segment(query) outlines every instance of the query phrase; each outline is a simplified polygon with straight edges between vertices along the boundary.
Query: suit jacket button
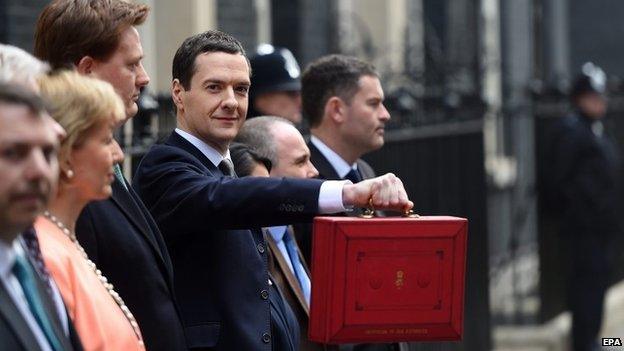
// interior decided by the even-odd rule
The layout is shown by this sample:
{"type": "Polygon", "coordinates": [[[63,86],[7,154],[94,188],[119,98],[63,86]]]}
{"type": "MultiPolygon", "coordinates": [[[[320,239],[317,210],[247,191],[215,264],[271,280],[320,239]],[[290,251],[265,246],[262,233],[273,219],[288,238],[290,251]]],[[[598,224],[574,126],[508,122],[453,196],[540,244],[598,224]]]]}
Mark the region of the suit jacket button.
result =
{"type": "Polygon", "coordinates": [[[258,252],[261,254],[263,254],[265,252],[265,248],[263,244],[258,244],[257,247],[258,252]]]}
{"type": "Polygon", "coordinates": [[[271,340],[271,336],[267,333],[263,333],[262,337],[262,341],[265,343],[269,343],[271,340]]]}
{"type": "Polygon", "coordinates": [[[269,296],[269,294],[267,290],[262,290],[260,294],[262,299],[265,300],[267,300],[269,296]]]}

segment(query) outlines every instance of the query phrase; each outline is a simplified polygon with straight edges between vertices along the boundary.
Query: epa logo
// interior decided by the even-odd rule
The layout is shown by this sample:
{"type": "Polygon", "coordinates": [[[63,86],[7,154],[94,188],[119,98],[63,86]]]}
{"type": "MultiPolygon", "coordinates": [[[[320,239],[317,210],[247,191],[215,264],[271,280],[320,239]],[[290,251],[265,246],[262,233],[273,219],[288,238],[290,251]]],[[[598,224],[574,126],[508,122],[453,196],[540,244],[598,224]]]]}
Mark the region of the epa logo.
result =
{"type": "Polygon", "coordinates": [[[621,339],[619,338],[602,338],[602,346],[621,346],[623,345],[621,339]]]}

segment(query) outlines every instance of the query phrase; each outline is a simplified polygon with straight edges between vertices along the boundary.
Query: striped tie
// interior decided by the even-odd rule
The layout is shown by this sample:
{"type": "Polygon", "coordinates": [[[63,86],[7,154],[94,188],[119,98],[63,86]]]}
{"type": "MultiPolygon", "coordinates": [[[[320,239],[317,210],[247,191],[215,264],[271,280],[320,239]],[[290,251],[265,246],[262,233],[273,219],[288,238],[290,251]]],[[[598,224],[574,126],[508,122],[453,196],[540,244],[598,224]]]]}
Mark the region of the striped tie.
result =
{"type": "Polygon", "coordinates": [[[233,164],[231,160],[225,158],[219,163],[218,167],[221,172],[226,176],[236,177],[233,164]]]}

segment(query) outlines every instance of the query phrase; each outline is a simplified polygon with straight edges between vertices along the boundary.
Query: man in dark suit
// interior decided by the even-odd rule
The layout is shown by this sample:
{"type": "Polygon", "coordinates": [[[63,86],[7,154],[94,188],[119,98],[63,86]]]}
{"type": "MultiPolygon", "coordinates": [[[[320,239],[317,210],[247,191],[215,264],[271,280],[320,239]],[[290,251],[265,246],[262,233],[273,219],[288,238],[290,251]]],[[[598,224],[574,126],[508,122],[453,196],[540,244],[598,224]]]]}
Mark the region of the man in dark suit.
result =
{"type": "MultiPolygon", "coordinates": [[[[41,76],[48,73],[49,69],[47,64],[21,49],[13,46],[0,44],[0,62],[2,62],[2,68],[0,71],[0,83],[19,86],[33,92],[37,93],[39,89],[37,79],[41,76]]],[[[68,322],[68,315],[61,294],[46,268],[40,251],[38,237],[33,228],[31,227],[21,233],[19,240],[20,245],[24,247],[29,260],[35,268],[35,272],[40,275],[47,292],[51,297],[62,325],[65,333],[69,335],[71,323],[68,322]]],[[[65,129],[46,113],[43,118],[50,123],[51,128],[55,133],[59,142],[66,136],[65,129]]]]}
{"type": "MultiPolygon", "coordinates": [[[[307,67],[302,76],[302,101],[304,117],[309,123],[311,134],[308,144],[311,154],[311,161],[317,169],[321,179],[348,179],[354,182],[375,177],[375,171],[360,157],[364,154],[382,147],[384,142],[384,125],[391,118],[383,103],[384,95],[376,69],[372,65],[354,57],[339,55],[330,55],[319,58],[307,67]]],[[[299,230],[300,242],[305,257],[310,260],[311,244],[310,230],[299,230]]]]}
{"type": "MultiPolygon", "coordinates": [[[[77,222],[76,231],[78,239],[90,258],[112,283],[138,321],[147,350],[187,350],[184,332],[174,296],[172,266],[167,250],[157,226],[140,199],[125,180],[117,164],[115,168],[116,180],[112,185],[113,193],[110,199],[91,203],[85,207],[77,222]]],[[[140,90],[148,84],[149,78],[141,63],[143,52],[139,35],[135,27],[144,22],[149,10],[147,6],[121,0],[100,1],[54,0],[44,9],[38,20],[35,36],[35,55],[48,62],[55,68],[66,68],[75,69],[80,73],[110,82],[125,103],[127,119],[132,118],[137,112],[137,100],[140,90]]]]}
{"type": "MultiPolygon", "coordinates": [[[[328,55],[315,60],[305,70],[302,76],[302,99],[303,113],[309,124],[311,135],[309,143],[312,164],[317,168],[321,179],[348,179],[355,183],[374,177],[375,173],[370,165],[361,159],[362,155],[382,147],[384,143],[384,128],[391,116],[383,104],[384,94],[377,71],[374,66],[357,58],[343,55],[328,55]]],[[[311,253],[311,231],[303,226],[297,226],[297,232],[305,256],[309,258],[311,253]]],[[[392,350],[405,349],[407,345],[390,344],[392,345],[355,345],[354,350],[392,350]]]]}
{"type": "MultiPolygon", "coordinates": [[[[319,173],[310,161],[310,152],[303,137],[292,122],[284,118],[271,116],[262,116],[246,121],[236,138],[236,141],[247,145],[261,156],[266,158],[271,162],[270,177],[316,178],[319,173]]],[[[307,264],[298,246],[292,226],[283,225],[264,228],[266,240],[269,247],[269,271],[296,315],[301,332],[301,350],[326,350],[323,345],[311,342],[308,338],[309,308],[311,287],[310,274],[307,264]]]]}
{"type": "Polygon", "coordinates": [[[310,125],[311,137],[309,144],[312,156],[312,162],[319,171],[321,179],[349,179],[355,182],[376,176],[370,166],[360,158],[364,154],[382,147],[384,143],[384,125],[390,118],[390,114],[383,104],[384,96],[378,74],[372,65],[353,57],[338,55],[329,55],[316,60],[307,67],[302,77],[302,100],[304,114],[310,125]]]}
{"type": "Polygon", "coordinates": [[[27,249],[18,238],[19,234],[31,227],[36,216],[44,210],[49,198],[53,193],[58,176],[58,161],[56,155],[59,145],[58,135],[51,126],[41,100],[31,92],[22,88],[0,84],[0,350],[83,350],[63,307],[59,311],[48,290],[50,282],[44,280],[30,260],[27,249]]]}
{"type": "Polygon", "coordinates": [[[276,350],[270,330],[278,321],[271,319],[266,244],[259,227],[310,221],[315,214],[341,212],[347,206],[363,206],[370,199],[378,206],[404,209],[412,206],[399,179],[390,174],[359,183],[281,178],[235,178],[228,149],[246,117],[250,79],[249,63],[239,40],[219,31],[208,31],[186,39],[174,55],[172,95],[177,111],[177,127],[164,144],[153,146],[140,163],[133,185],[158,223],[170,251],[176,277],[175,284],[190,347],[226,350],[276,350]]]}
{"type": "MultiPolygon", "coordinates": [[[[299,324],[291,306],[289,305],[290,301],[286,299],[285,290],[282,283],[279,278],[271,269],[272,255],[269,249],[269,280],[273,284],[269,284],[269,296],[272,326],[271,327],[271,333],[273,341],[273,349],[286,350],[293,349],[300,350],[299,341],[300,339],[299,324]]],[[[242,143],[232,143],[229,148],[236,176],[241,177],[253,176],[260,177],[268,177],[271,166],[271,162],[268,158],[260,156],[256,151],[247,145],[242,143]]],[[[264,235],[266,240],[267,233],[265,231],[264,235]]]]}
{"type": "Polygon", "coordinates": [[[560,207],[562,241],[569,245],[571,254],[566,265],[568,278],[568,301],[572,314],[572,338],[574,351],[591,351],[601,349],[597,339],[602,321],[604,298],[609,282],[611,268],[610,255],[614,240],[621,232],[618,209],[617,178],[619,162],[616,146],[604,129],[602,120],[607,111],[606,90],[606,74],[598,67],[590,63],[583,65],[583,72],[576,80],[571,93],[572,101],[576,111],[558,121],[552,135],[552,158],[548,163],[552,190],[556,192],[556,205],[560,207]]]}

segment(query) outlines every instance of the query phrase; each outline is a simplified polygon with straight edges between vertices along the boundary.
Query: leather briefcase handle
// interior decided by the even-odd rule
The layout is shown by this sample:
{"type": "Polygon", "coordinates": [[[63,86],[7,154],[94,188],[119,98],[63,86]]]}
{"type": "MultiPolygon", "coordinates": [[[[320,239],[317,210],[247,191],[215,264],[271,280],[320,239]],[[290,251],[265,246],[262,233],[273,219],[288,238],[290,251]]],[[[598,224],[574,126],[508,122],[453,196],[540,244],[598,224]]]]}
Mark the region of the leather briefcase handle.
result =
{"type": "MultiPolygon", "coordinates": [[[[368,202],[368,204],[367,208],[363,209],[362,213],[358,215],[361,218],[368,218],[366,219],[374,218],[376,217],[376,213],[372,202],[372,198],[370,198],[368,202]]],[[[402,217],[409,218],[417,218],[421,217],[417,214],[411,209],[407,210],[406,209],[402,215],[402,217]]]]}

